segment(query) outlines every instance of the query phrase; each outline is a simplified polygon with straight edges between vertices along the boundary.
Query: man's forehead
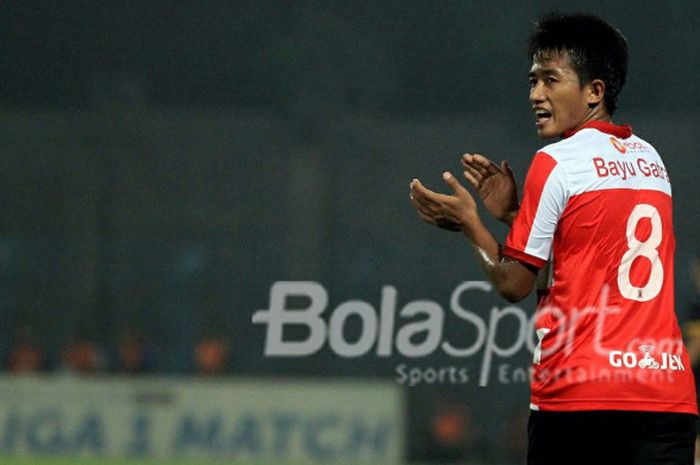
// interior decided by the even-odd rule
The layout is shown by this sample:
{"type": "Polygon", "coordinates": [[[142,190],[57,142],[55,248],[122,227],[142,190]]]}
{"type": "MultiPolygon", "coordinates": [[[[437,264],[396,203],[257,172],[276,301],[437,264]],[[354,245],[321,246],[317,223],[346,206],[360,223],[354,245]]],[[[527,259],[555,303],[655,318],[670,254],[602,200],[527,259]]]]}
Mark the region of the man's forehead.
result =
{"type": "Polygon", "coordinates": [[[569,72],[575,72],[570,58],[567,52],[563,51],[550,51],[540,53],[534,56],[532,65],[530,70],[530,74],[550,73],[563,74],[569,72]]]}

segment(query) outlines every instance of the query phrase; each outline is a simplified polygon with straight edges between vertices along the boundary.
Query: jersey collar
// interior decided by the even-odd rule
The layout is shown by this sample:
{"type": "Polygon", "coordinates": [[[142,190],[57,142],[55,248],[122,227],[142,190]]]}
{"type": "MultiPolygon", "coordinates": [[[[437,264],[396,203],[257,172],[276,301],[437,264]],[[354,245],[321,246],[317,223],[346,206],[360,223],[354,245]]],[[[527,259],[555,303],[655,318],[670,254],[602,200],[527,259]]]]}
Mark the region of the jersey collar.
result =
{"type": "Polygon", "coordinates": [[[616,125],[610,122],[600,121],[589,121],[580,127],[573,130],[564,131],[563,137],[567,138],[573,135],[582,129],[591,128],[596,129],[600,131],[614,136],[618,138],[625,139],[632,135],[632,128],[628,125],[616,125]]]}

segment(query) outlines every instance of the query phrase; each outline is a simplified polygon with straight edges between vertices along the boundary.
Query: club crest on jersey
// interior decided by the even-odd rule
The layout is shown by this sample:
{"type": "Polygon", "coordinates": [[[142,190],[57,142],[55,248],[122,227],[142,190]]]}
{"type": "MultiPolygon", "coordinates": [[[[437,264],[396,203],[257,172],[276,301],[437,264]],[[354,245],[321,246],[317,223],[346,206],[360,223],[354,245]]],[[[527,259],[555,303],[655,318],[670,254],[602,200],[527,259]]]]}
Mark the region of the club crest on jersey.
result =
{"type": "Polygon", "coordinates": [[[631,352],[625,352],[617,350],[610,351],[609,356],[609,362],[612,367],[619,368],[634,368],[662,370],[685,371],[680,355],[664,352],[661,353],[656,356],[653,356],[655,345],[641,345],[638,347],[639,353],[631,352]]]}
{"type": "Polygon", "coordinates": [[[623,154],[626,153],[627,149],[622,143],[621,141],[614,137],[610,137],[610,141],[614,148],[623,154]]]}

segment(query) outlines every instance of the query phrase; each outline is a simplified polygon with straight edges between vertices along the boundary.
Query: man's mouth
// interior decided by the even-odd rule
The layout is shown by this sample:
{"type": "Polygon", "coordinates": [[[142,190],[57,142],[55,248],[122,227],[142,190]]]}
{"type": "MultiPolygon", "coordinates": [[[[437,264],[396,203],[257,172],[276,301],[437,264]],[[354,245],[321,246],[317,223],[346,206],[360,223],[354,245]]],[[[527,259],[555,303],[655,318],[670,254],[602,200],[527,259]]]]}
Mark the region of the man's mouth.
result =
{"type": "Polygon", "coordinates": [[[539,110],[535,110],[536,122],[537,126],[543,124],[548,121],[551,117],[552,116],[551,112],[545,110],[537,109],[539,110]]]}

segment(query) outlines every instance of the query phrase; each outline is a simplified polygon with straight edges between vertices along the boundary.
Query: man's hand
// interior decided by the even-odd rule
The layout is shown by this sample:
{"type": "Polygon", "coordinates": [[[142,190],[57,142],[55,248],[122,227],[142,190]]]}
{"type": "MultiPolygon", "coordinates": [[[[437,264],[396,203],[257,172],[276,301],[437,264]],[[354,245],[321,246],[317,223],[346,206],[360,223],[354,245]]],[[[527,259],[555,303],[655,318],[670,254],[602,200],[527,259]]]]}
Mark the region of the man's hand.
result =
{"type": "Polygon", "coordinates": [[[429,189],[422,185],[418,179],[414,179],[410,184],[410,197],[413,204],[424,221],[444,229],[455,231],[459,231],[479,220],[475,201],[471,194],[467,191],[451,173],[445,171],[443,178],[453,191],[453,195],[440,194],[429,189]]]}
{"type": "Polygon", "coordinates": [[[500,256],[498,243],[482,223],[477,210],[475,199],[459,182],[451,173],[445,172],[442,177],[452,189],[453,195],[440,194],[428,189],[415,178],[410,184],[411,199],[418,212],[425,222],[442,228],[455,231],[461,230],[476,250],[479,263],[502,296],[511,302],[519,301],[526,297],[532,289],[536,275],[528,268],[516,261],[503,261],[500,256]]]}
{"type": "Polygon", "coordinates": [[[495,217],[510,226],[516,214],[519,209],[517,187],[512,171],[506,161],[502,162],[500,167],[490,160],[479,154],[465,154],[460,161],[464,169],[464,176],[475,189],[482,200],[486,209],[495,217]]]}

